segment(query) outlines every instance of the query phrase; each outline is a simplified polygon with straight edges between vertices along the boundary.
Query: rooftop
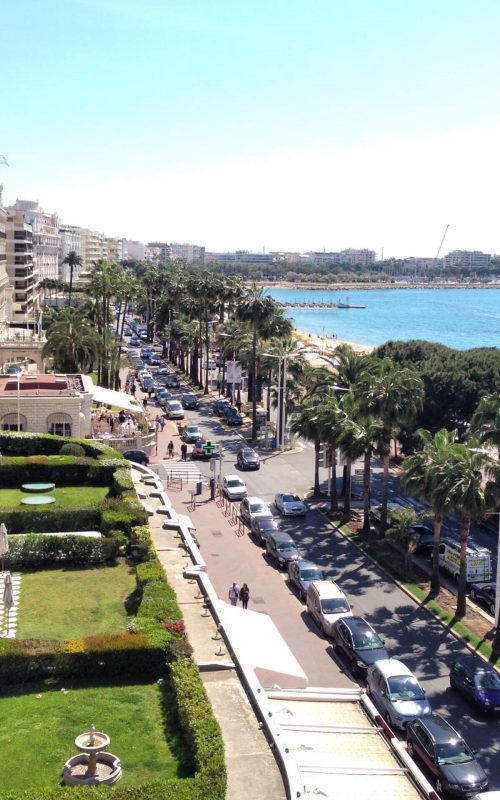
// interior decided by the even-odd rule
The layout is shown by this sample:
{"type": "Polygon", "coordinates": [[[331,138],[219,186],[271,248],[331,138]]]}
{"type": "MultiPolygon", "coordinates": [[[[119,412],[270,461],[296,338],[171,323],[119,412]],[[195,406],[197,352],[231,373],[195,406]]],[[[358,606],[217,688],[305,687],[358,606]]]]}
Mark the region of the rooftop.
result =
{"type": "Polygon", "coordinates": [[[18,375],[0,375],[0,397],[17,397],[18,393],[21,397],[32,396],[73,396],[86,391],[82,377],[78,374],[53,374],[25,375],[21,374],[18,381],[18,375]]]}

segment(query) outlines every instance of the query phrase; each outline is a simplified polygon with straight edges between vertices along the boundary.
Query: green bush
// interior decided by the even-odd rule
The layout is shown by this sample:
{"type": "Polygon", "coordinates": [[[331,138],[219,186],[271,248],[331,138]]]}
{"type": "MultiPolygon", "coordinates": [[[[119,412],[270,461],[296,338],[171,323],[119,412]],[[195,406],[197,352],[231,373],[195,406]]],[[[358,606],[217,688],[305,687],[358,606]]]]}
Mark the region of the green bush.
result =
{"type": "Polygon", "coordinates": [[[59,455],[71,455],[79,457],[85,457],[85,451],[83,447],[79,444],[75,442],[68,442],[61,447],[59,451],[59,455]]]}
{"type": "Polygon", "coordinates": [[[121,535],[97,539],[92,537],[76,536],[56,536],[31,534],[9,536],[9,551],[5,559],[8,569],[35,568],[61,564],[98,564],[114,560],[126,542],[125,536],[121,535]]]}
{"type": "Polygon", "coordinates": [[[116,459],[109,459],[97,460],[92,458],[67,455],[55,455],[53,456],[23,456],[7,457],[3,456],[0,460],[0,486],[5,487],[19,487],[26,482],[54,482],[56,486],[71,485],[107,485],[112,486],[114,472],[118,467],[122,467],[123,462],[116,459]]]}
{"type": "Polygon", "coordinates": [[[134,559],[141,560],[148,560],[153,550],[153,542],[148,524],[142,526],[136,526],[132,528],[130,539],[130,553],[134,559]]]}
{"type": "Polygon", "coordinates": [[[134,492],[134,485],[129,467],[120,467],[113,472],[113,493],[117,496],[123,495],[126,492],[134,492]]]}
{"type": "Polygon", "coordinates": [[[79,439],[38,433],[24,433],[0,431],[0,451],[4,456],[17,455],[55,455],[59,453],[61,446],[67,443],[78,443],[83,449],[87,457],[97,458],[104,456],[119,459],[123,462],[122,454],[96,440],[79,439]]]}
{"type": "Polygon", "coordinates": [[[36,532],[81,531],[95,530],[102,532],[101,510],[97,507],[93,508],[69,508],[43,507],[38,510],[27,507],[20,508],[6,508],[2,510],[2,520],[5,524],[9,533],[15,534],[36,532]]]}

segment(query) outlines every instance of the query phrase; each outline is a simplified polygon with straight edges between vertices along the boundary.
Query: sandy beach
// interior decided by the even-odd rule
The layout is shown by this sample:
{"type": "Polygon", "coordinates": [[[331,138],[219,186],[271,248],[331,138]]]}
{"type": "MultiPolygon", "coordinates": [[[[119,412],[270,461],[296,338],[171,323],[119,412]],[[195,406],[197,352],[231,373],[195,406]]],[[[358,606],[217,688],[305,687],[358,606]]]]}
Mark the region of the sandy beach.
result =
{"type": "Polygon", "coordinates": [[[335,349],[341,345],[349,345],[355,353],[362,355],[371,353],[375,348],[371,346],[357,343],[338,338],[333,336],[312,334],[296,329],[293,332],[293,337],[302,342],[307,346],[313,346],[314,349],[318,348],[318,354],[323,355],[334,355],[335,349]]]}

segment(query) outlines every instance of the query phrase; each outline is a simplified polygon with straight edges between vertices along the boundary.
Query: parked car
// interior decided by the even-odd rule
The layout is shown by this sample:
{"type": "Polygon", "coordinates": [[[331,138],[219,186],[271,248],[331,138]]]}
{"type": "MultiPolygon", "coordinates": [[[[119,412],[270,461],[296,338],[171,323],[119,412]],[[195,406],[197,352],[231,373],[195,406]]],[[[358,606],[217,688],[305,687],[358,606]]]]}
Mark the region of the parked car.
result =
{"type": "Polygon", "coordinates": [[[223,399],[219,399],[214,402],[212,406],[212,409],[215,415],[220,416],[222,415],[223,410],[225,407],[230,405],[229,400],[223,399]]]}
{"type": "Polygon", "coordinates": [[[127,450],[123,452],[123,455],[127,460],[144,465],[149,465],[149,456],[145,451],[137,449],[138,450],[127,450]]]}
{"type": "Polygon", "coordinates": [[[410,539],[413,545],[415,554],[429,555],[432,553],[434,541],[434,534],[433,530],[423,524],[416,524],[411,528],[410,539]]]}
{"type": "Polygon", "coordinates": [[[163,387],[158,387],[164,391],[162,391],[159,398],[159,402],[160,406],[166,410],[166,404],[175,398],[172,393],[163,387]]]}
{"type": "Polygon", "coordinates": [[[260,469],[260,459],[258,453],[250,447],[242,445],[237,453],[237,466],[243,470],[256,470],[260,469]]]}
{"type": "Polygon", "coordinates": [[[482,604],[485,605],[491,615],[495,617],[496,586],[496,582],[489,582],[485,583],[475,583],[470,585],[470,597],[474,602],[478,601],[482,604]]]}
{"type": "Polygon", "coordinates": [[[452,665],[450,672],[450,686],[460,692],[475,705],[478,710],[483,713],[500,713],[500,676],[493,668],[481,660],[472,655],[464,655],[456,658],[452,665]]]}
{"type": "Polygon", "coordinates": [[[276,532],[269,535],[266,540],[266,555],[280,568],[285,569],[291,561],[298,560],[300,556],[294,541],[287,533],[281,532],[276,532]]]}
{"type": "Polygon", "coordinates": [[[247,494],[247,487],[238,475],[225,475],[222,481],[222,490],[225,496],[230,500],[242,500],[247,494]]]}
{"type": "Polygon", "coordinates": [[[321,570],[317,565],[310,561],[301,558],[300,560],[290,563],[288,569],[288,573],[289,583],[297,590],[300,600],[305,601],[307,590],[312,581],[322,581],[322,575],[321,570]]]}
{"type": "Polygon", "coordinates": [[[241,518],[245,520],[250,526],[254,518],[265,516],[272,517],[271,511],[268,505],[261,499],[255,496],[251,496],[243,499],[240,505],[240,509],[239,510],[241,518]]]}
{"type": "Polygon", "coordinates": [[[142,381],[142,387],[145,392],[153,391],[155,388],[155,382],[152,376],[145,376],[142,381]]]}
{"type": "Polygon", "coordinates": [[[166,376],[172,373],[168,367],[160,367],[157,374],[162,376],[166,376]]]}
{"type": "Polygon", "coordinates": [[[307,512],[307,505],[302,501],[298,495],[290,493],[280,493],[275,495],[275,505],[278,511],[285,516],[305,516],[307,512]]]}
{"type": "Polygon", "coordinates": [[[183,440],[187,443],[194,443],[204,437],[198,424],[189,424],[184,428],[182,436],[183,440]]]}
{"type": "Polygon", "coordinates": [[[244,416],[234,407],[230,405],[223,409],[222,414],[223,418],[227,425],[234,426],[238,426],[243,424],[244,420],[244,416]]]}
{"type": "Polygon", "coordinates": [[[183,395],[181,401],[185,409],[195,410],[199,408],[199,403],[198,399],[196,395],[191,393],[183,395]]]}
{"type": "Polygon", "coordinates": [[[412,673],[404,663],[396,659],[389,659],[377,661],[368,668],[367,677],[367,688],[372,700],[382,713],[387,723],[392,727],[405,730],[407,723],[413,719],[433,713],[426,696],[425,691],[412,673]]]}
{"type": "Polygon", "coordinates": [[[206,443],[206,438],[201,438],[196,441],[191,452],[191,459],[210,459],[212,455],[204,450],[204,446],[206,443]]]}
{"type": "Polygon", "coordinates": [[[132,346],[136,347],[140,346],[141,342],[141,341],[138,336],[134,334],[135,335],[132,335],[129,342],[132,346]]]}
{"type": "Polygon", "coordinates": [[[332,634],[332,628],[335,622],[344,617],[352,615],[351,607],[345,594],[333,580],[324,580],[320,574],[319,578],[309,582],[306,594],[306,603],[308,612],[315,621],[324,635],[330,637],[332,634]]]}
{"type": "Polygon", "coordinates": [[[180,381],[177,375],[176,375],[172,373],[165,377],[165,385],[169,388],[179,388],[180,386],[180,381]]]}
{"type": "Polygon", "coordinates": [[[266,516],[258,516],[251,521],[251,534],[261,546],[265,546],[266,541],[268,536],[272,533],[281,529],[278,521],[275,518],[266,516]]]}
{"type": "Polygon", "coordinates": [[[434,779],[437,793],[443,796],[469,798],[474,793],[485,790],[488,785],[488,779],[484,771],[477,761],[473,752],[460,735],[445,719],[437,715],[432,714],[409,722],[407,726],[407,749],[410,756],[419,760],[434,779]]]}
{"type": "Polygon", "coordinates": [[[376,661],[389,658],[384,642],[364,619],[358,616],[338,620],[332,627],[332,637],[334,646],[338,652],[348,659],[352,674],[364,677],[369,666],[376,661]]]}
{"type": "Polygon", "coordinates": [[[165,405],[165,411],[169,419],[184,419],[184,410],[181,403],[176,400],[168,400],[165,405]]]}
{"type": "Polygon", "coordinates": [[[153,352],[150,356],[149,359],[149,363],[151,366],[155,366],[160,367],[162,363],[161,356],[153,352]]]}

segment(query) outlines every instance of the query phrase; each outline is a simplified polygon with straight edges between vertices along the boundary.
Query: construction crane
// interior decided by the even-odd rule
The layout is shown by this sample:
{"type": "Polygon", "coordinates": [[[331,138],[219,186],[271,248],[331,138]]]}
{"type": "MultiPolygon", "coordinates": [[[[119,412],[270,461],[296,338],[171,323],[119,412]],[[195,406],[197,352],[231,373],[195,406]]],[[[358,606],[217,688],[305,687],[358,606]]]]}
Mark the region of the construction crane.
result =
{"type": "Polygon", "coordinates": [[[446,237],[449,228],[449,224],[447,224],[444,231],[434,262],[434,266],[436,266],[446,237]]]}

